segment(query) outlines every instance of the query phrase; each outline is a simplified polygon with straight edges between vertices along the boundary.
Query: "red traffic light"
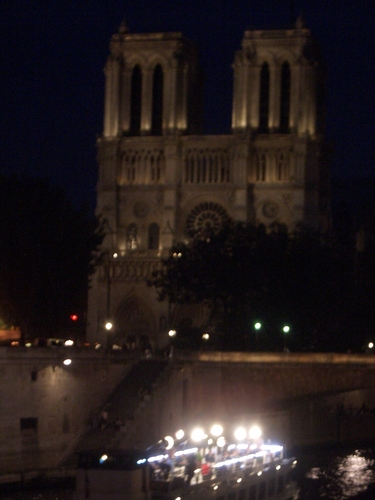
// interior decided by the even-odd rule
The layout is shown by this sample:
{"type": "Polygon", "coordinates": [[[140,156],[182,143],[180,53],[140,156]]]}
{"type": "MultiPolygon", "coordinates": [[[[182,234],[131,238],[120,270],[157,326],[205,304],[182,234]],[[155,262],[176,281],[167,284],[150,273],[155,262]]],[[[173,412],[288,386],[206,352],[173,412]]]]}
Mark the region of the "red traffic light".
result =
{"type": "Polygon", "coordinates": [[[71,313],[70,318],[72,321],[77,321],[78,319],[78,315],[76,314],[72,314],[71,313]]]}

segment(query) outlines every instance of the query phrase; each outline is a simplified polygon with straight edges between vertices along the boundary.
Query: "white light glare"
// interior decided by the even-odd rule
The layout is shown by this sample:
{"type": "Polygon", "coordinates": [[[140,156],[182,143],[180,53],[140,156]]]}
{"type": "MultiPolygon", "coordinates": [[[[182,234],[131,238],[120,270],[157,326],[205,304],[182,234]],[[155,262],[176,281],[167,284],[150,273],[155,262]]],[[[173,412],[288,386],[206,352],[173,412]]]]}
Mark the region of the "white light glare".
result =
{"type": "Polygon", "coordinates": [[[224,447],[226,443],[226,440],[224,436],[222,436],[218,438],[216,442],[218,447],[224,447]]]}
{"type": "Polygon", "coordinates": [[[183,438],[185,434],[183,430],[181,429],[179,430],[175,433],[176,440],[177,439],[179,440],[183,438]]]}
{"type": "Polygon", "coordinates": [[[169,330],[168,334],[169,336],[170,337],[174,337],[176,334],[176,330],[169,330]]]}
{"type": "Polygon", "coordinates": [[[223,427],[219,424],[215,424],[211,427],[211,431],[210,431],[213,436],[218,437],[223,433],[223,427]]]}
{"type": "Polygon", "coordinates": [[[68,358],[64,360],[63,363],[65,366],[69,366],[72,362],[72,360],[68,358]]]}
{"type": "Polygon", "coordinates": [[[252,439],[259,439],[262,434],[262,432],[259,426],[255,425],[251,427],[249,431],[249,437],[252,439]]]}
{"type": "Polygon", "coordinates": [[[111,330],[113,328],[113,324],[109,321],[105,324],[105,329],[107,330],[111,330]]]}
{"type": "Polygon", "coordinates": [[[237,441],[243,441],[245,438],[246,440],[246,434],[247,436],[246,430],[244,427],[240,427],[236,429],[234,435],[237,441]]]}
{"type": "Polygon", "coordinates": [[[205,435],[204,431],[200,428],[196,428],[192,431],[191,435],[191,439],[196,442],[202,441],[204,439],[205,435]]]}
{"type": "Polygon", "coordinates": [[[168,456],[166,453],[165,455],[161,455],[153,456],[149,457],[148,460],[149,463],[157,461],[156,462],[162,461],[164,459],[168,458],[168,456]]]}
{"type": "Polygon", "coordinates": [[[105,462],[108,458],[109,457],[105,454],[103,454],[100,458],[99,462],[101,463],[105,462]]]}
{"type": "Polygon", "coordinates": [[[167,436],[164,438],[167,443],[166,450],[170,450],[173,446],[174,445],[174,441],[173,437],[169,436],[167,436]]]}
{"type": "Polygon", "coordinates": [[[184,455],[193,454],[191,453],[195,453],[199,450],[198,449],[197,447],[193,447],[188,449],[176,451],[175,454],[176,457],[184,455]]]}
{"type": "Polygon", "coordinates": [[[74,341],[70,339],[68,341],[67,339],[64,343],[64,346],[72,346],[74,345],[74,341]]]}

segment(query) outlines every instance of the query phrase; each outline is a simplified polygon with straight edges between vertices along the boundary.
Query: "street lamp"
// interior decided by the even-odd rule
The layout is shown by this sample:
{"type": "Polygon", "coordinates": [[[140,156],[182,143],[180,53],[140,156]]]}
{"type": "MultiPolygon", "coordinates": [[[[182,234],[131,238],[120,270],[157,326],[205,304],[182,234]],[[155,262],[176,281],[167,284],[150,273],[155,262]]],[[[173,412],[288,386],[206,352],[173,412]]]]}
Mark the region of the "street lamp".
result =
{"type": "Polygon", "coordinates": [[[282,328],[284,344],[284,351],[287,352],[288,352],[288,349],[286,343],[286,334],[290,333],[290,326],[286,324],[282,328]]]}
{"type": "Polygon", "coordinates": [[[113,328],[113,323],[111,321],[107,321],[104,326],[108,333],[107,334],[107,349],[109,352],[110,348],[110,333],[113,328]]]}
{"type": "Polygon", "coordinates": [[[258,349],[259,335],[259,331],[260,331],[262,327],[262,323],[258,321],[254,323],[255,337],[255,344],[256,350],[258,349]]]}

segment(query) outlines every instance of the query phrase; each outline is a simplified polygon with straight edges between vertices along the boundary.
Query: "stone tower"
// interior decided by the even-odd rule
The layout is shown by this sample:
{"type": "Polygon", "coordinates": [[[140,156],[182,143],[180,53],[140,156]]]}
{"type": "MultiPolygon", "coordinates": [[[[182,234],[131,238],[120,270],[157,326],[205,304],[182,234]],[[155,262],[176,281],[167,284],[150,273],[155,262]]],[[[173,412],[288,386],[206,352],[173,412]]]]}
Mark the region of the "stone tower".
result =
{"type": "MultiPolygon", "coordinates": [[[[202,79],[196,47],[179,33],[129,34],[124,23],[112,38],[109,57],[105,67],[106,86],[103,134],[98,140],[99,173],[97,211],[106,223],[106,235],[102,248],[107,258],[93,278],[89,295],[88,324],[88,340],[134,343],[140,347],[149,342],[156,346],[166,342],[169,319],[168,305],[156,301],[155,291],[146,286],[145,281],[174,243],[185,240],[206,227],[218,228],[229,219],[271,226],[277,224],[292,230],[299,222],[322,230],[329,227],[329,205],[327,151],[324,141],[324,70],[317,45],[302,20],[290,29],[245,31],[241,48],[235,55],[232,133],[227,135],[201,135],[202,79]],[[114,325],[110,340],[103,326],[109,318],[114,325]]],[[[182,308],[177,312],[181,321],[189,321],[190,326],[204,327],[208,309],[203,305],[192,310],[182,308]]]]}

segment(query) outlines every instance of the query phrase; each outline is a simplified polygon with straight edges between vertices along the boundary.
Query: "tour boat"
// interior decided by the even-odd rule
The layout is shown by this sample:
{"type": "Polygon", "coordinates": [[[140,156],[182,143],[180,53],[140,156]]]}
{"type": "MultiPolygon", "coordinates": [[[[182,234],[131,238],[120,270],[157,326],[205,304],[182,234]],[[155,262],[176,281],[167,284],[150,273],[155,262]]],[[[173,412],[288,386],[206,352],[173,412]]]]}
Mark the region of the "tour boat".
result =
{"type": "Polygon", "coordinates": [[[116,450],[103,453],[89,451],[80,453],[77,474],[74,500],[257,500],[298,500],[298,489],[293,477],[293,470],[297,463],[295,458],[284,458],[283,446],[266,443],[256,446],[245,443],[237,443],[222,447],[215,447],[211,458],[201,456],[209,448],[200,448],[196,446],[185,446],[175,449],[171,452],[165,448],[152,447],[144,451],[116,450]],[[194,467],[190,474],[187,472],[192,455],[194,467]]]}

